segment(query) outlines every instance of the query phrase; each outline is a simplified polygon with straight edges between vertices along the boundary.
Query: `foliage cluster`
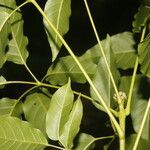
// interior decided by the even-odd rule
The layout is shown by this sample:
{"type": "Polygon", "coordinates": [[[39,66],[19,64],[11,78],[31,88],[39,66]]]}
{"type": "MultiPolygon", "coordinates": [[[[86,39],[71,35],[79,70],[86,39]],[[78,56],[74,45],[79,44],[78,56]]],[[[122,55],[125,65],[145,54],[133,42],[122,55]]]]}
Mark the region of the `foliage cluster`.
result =
{"type": "Polygon", "coordinates": [[[103,146],[105,150],[111,148],[113,142],[117,139],[119,144],[120,150],[129,149],[147,150],[150,146],[150,115],[149,110],[150,104],[148,90],[144,88],[150,85],[150,31],[149,27],[150,9],[150,2],[145,0],[141,5],[137,13],[133,22],[133,32],[124,32],[111,36],[107,35],[106,39],[100,41],[87,1],[83,0],[95,35],[97,40],[97,44],[90,48],[82,56],[75,56],[73,52],[66,42],[63,37],[69,31],[69,20],[71,13],[71,0],[47,0],[43,11],[35,0],[27,0],[17,7],[15,0],[0,0],[0,68],[3,69],[4,62],[10,61],[15,64],[23,65],[35,81],[7,81],[5,76],[0,75],[0,89],[4,89],[7,84],[27,84],[33,86],[22,94],[18,99],[14,99],[6,97],[0,98],[0,150],[7,150],[9,149],[14,150],[18,149],[21,150],[40,150],[46,148],[85,150],[94,149],[96,141],[103,140],[107,140],[103,146]],[[48,69],[46,75],[41,79],[37,79],[28,66],[26,62],[30,54],[27,49],[28,39],[23,32],[23,26],[24,22],[20,8],[29,3],[33,4],[42,15],[44,27],[51,50],[52,54],[52,63],[48,69]],[[107,114],[110,119],[110,126],[114,132],[112,136],[98,137],[94,137],[86,133],[82,133],[80,127],[84,111],[83,100],[89,100],[98,110],[107,114]],[[87,87],[87,81],[89,85],[89,96],[74,90],[70,83],[82,84],[87,87]],[[131,116],[133,128],[135,132],[127,137],[125,131],[127,123],[126,120],[127,116],[131,116]],[[69,54],[68,56],[57,58],[63,44],[69,54]],[[125,72],[129,69],[134,73],[123,74],[120,72],[125,72]],[[141,37],[139,41],[135,36],[141,37]],[[56,89],[54,93],[52,89],[56,89]]]}

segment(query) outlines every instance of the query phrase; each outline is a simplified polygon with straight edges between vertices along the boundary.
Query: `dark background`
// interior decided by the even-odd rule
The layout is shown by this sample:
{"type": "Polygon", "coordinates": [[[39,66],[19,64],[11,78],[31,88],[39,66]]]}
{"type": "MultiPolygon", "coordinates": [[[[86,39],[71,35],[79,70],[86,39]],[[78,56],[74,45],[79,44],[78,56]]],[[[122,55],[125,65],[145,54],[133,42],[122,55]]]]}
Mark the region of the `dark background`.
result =
{"type": "MultiPolygon", "coordinates": [[[[127,31],[132,31],[132,22],[134,18],[134,14],[137,12],[140,2],[137,0],[89,0],[88,2],[98,31],[100,39],[104,39],[107,34],[112,35],[122,32],[127,31]]],[[[24,34],[29,38],[28,50],[30,55],[27,61],[29,67],[39,80],[42,79],[51,63],[51,50],[49,45],[47,39],[43,26],[42,17],[36,9],[32,4],[28,4],[21,9],[23,14],[24,24],[24,34]]],[[[65,36],[65,38],[76,55],[80,55],[84,53],[87,49],[95,45],[97,42],[87,15],[83,0],[72,0],[72,14],[70,18],[70,28],[69,32],[65,36]]],[[[9,80],[33,80],[29,74],[24,67],[20,65],[16,65],[8,61],[0,71],[2,75],[3,75],[9,80]]],[[[1,92],[0,96],[7,94],[15,98],[18,97],[18,93],[20,95],[21,90],[19,85],[19,93],[17,90],[18,88],[5,91],[1,92]]],[[[59,56],[63,56],[68,55],[67,51],[62,47],[59,56]]],[[[43,9],[47,0],[37,0],[37,1],[43,9]]],[[[18,5],[20,4],[25,0],[17,0],[18,5]]]]}
{"type": "MultiPolygon", "coordinates": [[[[127,31],[132,31],[132,23],[134,14],[136,13],[140,4],[139,0],[88,0],[98,32],[101,39],[105,38],[107,34],[112,35],[122,32],[127,31]]],[[[51,63],[51,52],[43,26],[42,17],[32,4],[28,4],[22,8],[24,23],[24,34],[29,38],[28,50],[30,55],[29,56],[27,63],[29,67],[39,80],[42,79],[51,63]]],[[[87,49],[93,46],[97,43],[90,23],[87,14],[84,4],[83,0],[72,0],[72,14],[70,18],[70,30],[65,36],[66,41],[67,41],[73,50],[76,55],[80,55],[84,53],[87,49]]],[[[103,121],[107,122],[108,118],[104,114],[99,112],[92,104],[87,102],[84,104],[85,114],[82,123],[81,130],[86,133],[93,134],[91,135],[98,136],[111,135],[112,130],[108,128],[106,129],[103,121]]],[[[33,80],[29,74],[24,67],[20,65],[16,65],[10,62],[7,62],[2,69],[1,72],[7,80],[27,80],[31,81],[33,80]]],[[[25,85],[9,85],[4,89],[0,91],[0,97],[6,97],[17,98],[26,90],[31,86],[25,85]]],[[[64,56],[68,54],[64,47],[62,47],[59,56],[64,56]]],[[[46,1],[46,0],[39,0],[37,1],[43,9],[46,1]]],[[[132,132],[132,127],[126,127],[128,128],[127,132],[132,132]]],[[[78,85],[78,90],[82,90],[83,85],[78,85]]],[[[23,2],[23,0],[17,0],[18,5],[23,2]]],[[[130,123],[130,118],[128,120],[130,123]]]]}

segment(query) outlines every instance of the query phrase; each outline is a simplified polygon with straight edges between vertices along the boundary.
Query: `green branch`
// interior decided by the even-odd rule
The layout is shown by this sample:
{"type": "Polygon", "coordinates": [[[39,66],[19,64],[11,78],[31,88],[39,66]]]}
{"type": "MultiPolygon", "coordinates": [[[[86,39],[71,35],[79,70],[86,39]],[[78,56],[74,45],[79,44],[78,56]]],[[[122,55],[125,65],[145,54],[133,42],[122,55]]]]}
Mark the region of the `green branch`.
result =
{"type": "MultiPolygon", "coordinates": [[[[134,69],[132,77],[129,91],[127,103],[126,110],[126,115],[129,115],[130,113],[130,108],[131,110],[130,106],[131,108],[131,103],[133,92],[135,82],[137,69],[138,69],[138,57],[137,55],[136,61],[134,67],[134,69]]],[[[146,26],[145,26],[142,32],[141,41],[140,39],[141,43],[144,39],[146,31],[146,26]]]]}
{"type": "Polygon", "coordinates": [[[58,37],[64,45],[67,50],[74,60],[84,75],[90,85],[95,93],[99,99],[101,104],[104,108],[112,121],[114,124],[120,136],[123,136],[124,135],[117,121],[111,112],[108,107],[105,103],[105,102],[94,85],[92,81],[81,64],[80,63],[76,56],[75,56],[73,52],[66,42],[63,38],[58,31],[50,21],[44,12],[35,0],[27,0],[29,1],[34,5],[45,19],[54,32],[56,33],[58,37]]]}
{"type": "Polygon", "coordinates": [[[110,67],[107,60],[106,56],[104,52],[104,50],[101,43],[100,39],[98,35],[98,33],[96,29],[96,27],[91,14],[87,1],[88,0],[84,0],[85,6],[90,20],[92,27],[94,31],[94,33],[96,37],[99,47],[105,62],[106,66],[107,69],[110,76],[111,81],[115,91],[118,101],[118,103],[121,103],[121,101],[117,87],[112,74],[110,68],[110,67]]]}
{"type": "MultiPolygon", "coordinates": [[[[44,87],[58,89],[61,87],[59,86],[57,86],[53,85],[40,82],[40,83],[35,82],[21,81],[5,81],[7,82],[2,82],[1,81],[0,86],[4,85],[13,84],[24,84],[29,85],[33,85],[35,86],[30,89],[32,89],[43,86],[44,87]]],[[[79,96],[79,95],[87,100],[89,100],[93,102],[96,102],[102,107],[99,103],[99,101],[97,101],[86,95],[76,91],[73,91],[74,94],[79,96]]],[[[118,112],[117,112],[114,110],[110,108],[110,110],[117,118],[118,116],[118,112]]],[[[19,100],[23,97],[28,93],[28,89],[19,99],[19,100]]]]}
{"type": "Polygon", "coordinates": [[[94,138],[84,149],[85,150],[87,150],[88,147],[95,142],[99,140],[112,139],[115,137],[114,134],[113,136],[109,136],[103,137],[94,138]]]}

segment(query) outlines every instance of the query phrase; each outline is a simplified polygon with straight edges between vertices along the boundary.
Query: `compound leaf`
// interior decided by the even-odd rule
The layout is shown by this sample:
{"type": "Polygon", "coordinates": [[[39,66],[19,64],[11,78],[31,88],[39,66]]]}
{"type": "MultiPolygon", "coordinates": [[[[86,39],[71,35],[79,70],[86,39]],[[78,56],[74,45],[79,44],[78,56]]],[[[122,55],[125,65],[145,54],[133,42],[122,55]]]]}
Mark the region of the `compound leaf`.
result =
{"type": "MultiPolygon", "coordinates": [[[[69,28],[69,19],[71,12],[71,0],[47,0],[44,11],[48,18],[51,22],[56,28],[62,36],[68,32],[69,28]]],[[[57,56],[62,45],[62,43],[55,32],[52,30],[46,20],[44,18],[44,24],[47,32],[48,40],[50,44],[52,52],[52,60],[54,61],[57,56]]]]}

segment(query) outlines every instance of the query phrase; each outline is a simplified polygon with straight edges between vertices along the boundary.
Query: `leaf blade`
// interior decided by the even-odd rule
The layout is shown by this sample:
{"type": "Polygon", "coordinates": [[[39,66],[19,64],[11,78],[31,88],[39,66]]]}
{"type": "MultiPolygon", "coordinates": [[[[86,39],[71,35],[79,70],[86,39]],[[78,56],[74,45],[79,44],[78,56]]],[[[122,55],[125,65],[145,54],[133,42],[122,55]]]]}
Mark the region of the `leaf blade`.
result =
{"type": "Polygon", "coordinates": [[[88,134],[83,133],[82,132],[79,136],[78,142],[76,148],[75,146],[75,150],[82,150],[80,149],[85,150],[92,150],[94,146],[93,142],[92,144],[90,144],[90,143],[94,141],[94,137],[88,134]],[[89,146],[88,147],[89,144],[91,145],[89,146]]]}
{"type": "Polygon", "coordinates": [[[5,52],[8,41],[8,36],[10,32],[10,26],[8,18],[9,14],[4,11],[0,11],[0,69],[6,61],[7,57],[6,58],[6,54],[5,52]]]}
{"type": "MultiPolygon", "coordinates": [[[[10,18],[11,27],[10,28],[12,37],[9,41],[8,46],[8,52],[6,54],[7,60],[17,64],[24,64],[29,54],[28,53],[27,48],[28,40],[26,36],[24,36],[23,29],[23,19],[20,10],[19,10],[15,12],[10,18]]],[[[3,0],[0,2],[1,8],[0,6],[0,11],[4,11],[8,13],[9,14],[16,8],[17,8],[16,2],[15,0],[3,1],[3,0]]]]}
{"type": "Polygon", "coordinates": [[[18,118],[12,117],[0,117],[0,137],[0,149],[2,150],[6,150],[10,148],[14,148],[14,149],[18,148],[19,145],[20,149],[20,150],[24,150],[27,146],[29,150],[33,150],[36,147],[40,149],[38,150],[42,150],[47,144],[47,140],[46,139],[39,130],[32,128],[27,122],[19,120],[18,118]],[[8,143],[9,141],[9,145],[8,143]]]}
{"type": "Polygon", "coordinates": [[[135,21],[133,23],[133,28],[134,26],[133,32],[140,32],[141,31],[141,27],[145,26],[145,25],[149,18],[150,14],[150,7],[147,5],[143,6],[141,6],[140,5],[139,10],[137,14],[135,14],[135,21]]]}
{"type": "MultiPolygon", "coordinates": [[[[71,78],[71,81],[81,83],[85,83],[86,81],[86,79],[80,69],[71,56],[67,56],[67,57],[60,58],[60,60],[56,65],[52,65],[48,70],[46,77],[46,81],[50,82],[52,84],[57,84],[62,85],[66,84],[69,78],[71,78]]],[[[80,57],[79,60],[82,65],[86,71],[89,75],[91,78],[94,73],[97,65],[92,62],[88,61],[89,59],[85,57],[80,57]]]]}
{"type": "Polygon", "coordinates": [[[73,102],[73,93],[70,86],[70,81],[65,85],[60,88],[56,91],[52,97],[49,107],[46,117],[46,131],[48,135],[49,138],[53,140],[59,140],[59,137],[63,127],[67,120],[69,116],[71,108],[72,108],[73,102]]]}
{"type": "Polygon", "coordinates": [[[35,92],[36,93],[33,93],[27,96],[23,105],[23,108],[26,120],[33,125],[33,127],[40,129],[46,136],[46,128],[45,130],[46,125],[45,120],[46,122],[46,116],[48,109],[48,108],[50,101],[50,97],[49,97],[43,93],[39,93],[35,92]]]}
{"type": "Polygon", "coordinates": [[[60,142],[67,148],[72,148],[73,146],[73,140],[78,132],[79,132],[80,126],[81,121],[83,113],[83,108],[82,103],[79,97],[76,102],[74,104],[71,112],[69,116],[69,118],[64,127],[64,130],[62,130],[62,134],[60,136],[60,142]]]}
{"type": "MultiPolygon", "coordinates": [[[[48,0],[46,3],[44,10],[44,11],[48,18],[51,22],[56,28],[62,36],[68,32],[69,28],[69,19],[71,12],[71,1],[69,0],[48,0]]],[[[44,24],[47,32],[48,40],[50,44],[52,52],[52,60],[54,61],[57,56],[62,45],[62,43],[55,32],[51,29],[50,29],[48,24],[44,18],[44,24]]]]}
{"type": "MultiPolygon", "coordinates": [[[[93,82],[93,83],[98,90],[100,94],[105,101],[106,105],[109,107],[114,107],[115,103],[116,103],[113,99],[114,90],[110,76],[110,75],[107,69],[105,61],[103,57],[102,56],[99,60],[99,63],[97,67],[97,70],[92,80],[93,82]]],[[[103,47],[105,51],[105,56],[106,54],[107,61],[110,67],[110,69],[114,78],[116,85],[118,85],[119,80],[120,76],[118,70],[117,70],[114,58],[113,53],[110,48],[110,39],[109,37],[107,41],[105,41],[105,45],[103,47]]],[[[93,99],[98,100],[98,98],[92,88],[90,88],[90,93],[93,99]]],[[[99,107],[98,108],[96,103],[95,105],[98,109],[99,107]]]]}
{"type": "Polygon", "coordinates": [[[150,78],[150,58],[149,60],[150,56],[150,50],[149,52],[150,44],[150,34],[148,35],[147,36],[143,41],[144,42],[141,42],[138,46],[139,64],[140,62],[141,66],[140,68],[142,69],[140,69],[143,74],[150,78]]]}

